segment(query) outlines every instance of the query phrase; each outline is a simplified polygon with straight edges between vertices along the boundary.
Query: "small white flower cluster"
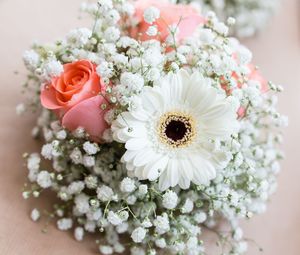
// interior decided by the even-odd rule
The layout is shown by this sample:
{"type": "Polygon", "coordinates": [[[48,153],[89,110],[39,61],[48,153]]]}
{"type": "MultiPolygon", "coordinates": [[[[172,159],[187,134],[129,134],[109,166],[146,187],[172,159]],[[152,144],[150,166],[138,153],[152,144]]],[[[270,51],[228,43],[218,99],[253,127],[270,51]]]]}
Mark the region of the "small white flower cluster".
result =
{"type": "Polygon", "coordinates": [[[249,37],[253,36],[256,32],[261,31],[270,21],[271,17],[275,14],[278,9],[280,4],[280,0],[242,0],[244,1],[236,0],[181,0],[176,2],[186,3],[188,2],[195,5],[199,5],[205,12],[214,11],[218,16],[223,21],[228,23],[228,25],[233,26],[235,35],[239,37],[249,37]]]}
{"type": "MultiPolygon", "coordinates": [[[[81,59],[86,59],[95,63],[97,72],[108,86],[105,92],[111,108],[105,115],[106,122],[111,125],[119,115],[130,120],[128,124],[135,122],[125,114],[140,108],[144,92],[157,85],[166,74],[179,72],[184,68],[186,73],[199,72],[202,80],[217,96],[224,97],[238,114],[239,128],[227,140],[209,139],[200,145],[211,153],[211,160],[217,170],[215,178],[202,185],[191,184],[187,190],[174,185],[162,191],[156,178],[160,173],[158,168],[151,172],[153,179],[137,178],[133,173],[131,164],[124,164],[126,158],[133,157],[130,153],[124,154],[128,146],[113,141],[112,130],[108,128],[106,143],[97,143],[90,141],[84,129],[79,128],[71,132],[62,127],[55,114],[43,108],[32,133],[33,137],[41,137],[45,142],[40,153],[26,154],[29,183],[24,187],[23,198],[38,197],[44,189],[49,189],[56,194],[60,202],[55,204],[53,214],[57,219],[57,227],[61,230],[74,229],[74,238],[79,241],[83,240],[85,233],[103,234],[98,243],[100,254],[120,254],[129,249],[132,255],[159,254],[181,254],[194,255],[205,254],[204,249],[205,244],[202,240],[202,226],[214,230],[221,216],[229,223],[231,230],[226,237],[228,254],[243,254],[248,247],[237,221],[265,211],[268,200],[276,188],[276,176],[280,169],[278,161],[283,157],[281,152],[277,147],[282,141],[280,130],[287,120],[276,111],[277,99],[275,93],[282,90],[280,86],[265,83],[255,75],[258,71],[251,63],[252,54],[236,40],[228,37],[229,28],[211,13],[207,17],[207,23],[199,26],[194,36],[180,42],[150,40],[142,42],[128,36],[126,28],[120,25],[120,20],[126,20],[134,14],[134,8],[129,1],[109,0],[101,0],[96,4],[84,4],[81,9],[95,19],[94,29],[81,28],[71,31],[64,39],[53,44],[44,46],[36,44],[24,56],[24,61],[30,73],[29,80],[26,84],[32,98],[28,106],[17,107],[20,112],[33,106],[40,107],[39,95],[40,85],[52,77],[58,76],[63,70],[63,65],[81,59]],[[123,243],[130,240],[129,247],[123,243]],[[51,165],[43,163],[50,160],[51,165]],[[128,236],[124,241],[122,235],[128,236]]],[[[144,12],[144,21],[151,25],[161,15],[158,9],[151,7],[144,12]]],[[[130,137],[146,131],[137,124],[137,129],[129,127],[119,135],[130,137]]],[[[42,215],[35,208],[31,214],[32,221],[38,221],[42,215]]],[[[146,33],[155,34],[157,28],[153,25],[146,33]]],[[[149,107],[162,102],[148,100],[149,107]]],[[[143,160],[147,160],[152,155],[145,153],[143,160]]],[[[136,117],[143,120],[143,113],[136,117]]],[[[165,177],[175,179],[176,175],[165,177]]],[[[160,162],[153,161],[153,166],[160,162]]],[[[184,174],[189,175],[188,168],[184,174]]],[[[135,160],[137,165],[142,163],[135,160]]]]}

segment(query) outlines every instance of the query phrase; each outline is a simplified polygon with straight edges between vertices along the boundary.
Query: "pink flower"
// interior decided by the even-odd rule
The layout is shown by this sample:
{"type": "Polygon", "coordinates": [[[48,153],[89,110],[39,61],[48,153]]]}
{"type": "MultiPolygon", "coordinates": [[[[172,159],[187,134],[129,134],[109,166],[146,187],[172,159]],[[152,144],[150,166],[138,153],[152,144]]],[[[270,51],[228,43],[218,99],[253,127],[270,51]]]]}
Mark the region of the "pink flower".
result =
{"type": "Polygon", "coordinates": [[[248,66],[251,72],[250,73],[248,76],[249,81],[250,80],[253,80],[258,81],[261,85],[261,92],[263,93],[267,91],[269,89],[267,80],[263,77],[259,71],[260,70],[257,70],[253,64],[249,64],[248,66]]]}
{"type": "Polygon", "coordinates": [[[58,77],[53,77],[50,83],[45,85],[41,93],[41,104],[46,108],[55,111],[55,112],[61,120],[62,126],[72,131],[81,126],[90,136],[92,140],[100,142],[103,132],[108,126],[104,119],[105,111],[101,110],[101,105],[106,102],[103,96],[99,95],[105,88],[105,87],[96,71],[96,65],[87,60],[81,60],[76,62],[67,64],[64,65],[64,72],[58,77]]]}
{"type": "Polygon", "coordinates": [[[196,9],[191,6],[187,5],[179,4],[172,4],[165,0],[139,0],[135,2],[136,11],[135,16],[138,22],[137,26],[131,28],[130,35],[134,38],[139,39],[143,41],[151,39],[156,39],[162,42],[164,42],[170,33],[169,26],[173,25],[178,26],[177,40],[181,40],[187,37],[192,36],[196,29],[199,25],[204,23],[205,19],[200,15],[196,9]],[[143,16],[145,10],[150,7],[156,7],[160,12],[160,16],[153,24],[149,24],[145,21],[143,16]],[[145,33],[151,25],[156,25],[159,34],[155,36],[150,36],[145,33]]]}
{"type": "MultiPolygon", "coordinates": [[[[247,79],[249,80],[253,80],[259,82],[261,85],[261,93],[263,93],[267,92],[268,88],[268,84],[267,80],[265,80],[259,71],[255,68],[254,64],[250,63],[249,65],[248,63],[248,67],[250,71],[251,72],[247,75],[247,79]]],[[[221,87],[225,90],[227,95],[231,95],[232,91],[233,90],[228,88],[226,79],[223,77],[221,80],[221,87]]],[[[241,88],[243,84],[239,81],[240,77],[234,72],[232,74],[232,78],[236,80],[237,82],[237,88],[235,89],[239,89],[241,88]]],[[[245,117],[247,110],[245,107],[241,106],[238,111],[238,117],[241,118],[245,117]]]]}
{"type": "MultiPolygon", "coordinates": [[[[260,87],[261,93],[263,93],[267,92],[268,88],[268,83],[267,81],[255,67],[252,63],[248,65],[248,67],[250,70],[250,72],[247,77],[249,79],[247,80],[251,80],[258,81],[261,85],[261,89],[260,87]]],[[[239,111],[238,109],[238,114],[239,118],[241,118],[245,117],[246,113],[247,113],[247,109],[243,107],[240,107],[239,111]]],[[[241,87],[241,84],[237,85],[240,87],[241,87]]]]}

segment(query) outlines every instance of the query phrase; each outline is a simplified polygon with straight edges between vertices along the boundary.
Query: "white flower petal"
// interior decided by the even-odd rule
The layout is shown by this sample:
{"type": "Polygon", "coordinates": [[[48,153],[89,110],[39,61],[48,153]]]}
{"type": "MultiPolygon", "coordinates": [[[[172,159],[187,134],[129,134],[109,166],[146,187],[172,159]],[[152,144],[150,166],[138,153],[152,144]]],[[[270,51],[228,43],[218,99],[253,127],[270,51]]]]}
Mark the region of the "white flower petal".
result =
{"type": "Polygon", "coordinates": [[[148,145],[149,141],[143,138],[134,138],[129,140],[126,143],[125,148],[128,150],[139,150],[144,148],[148,145]]]}
{"type": "Polygon", "coordinates": [[[159,184],[159,188],[161,191],[165,191],[167,189],[171,186],[168,178],[167,171],[165,171],[160,175],[159,184]]]}
{"type": "Polygon", "coordinates": [[[156,155],[152,149],[148,148],[149,149],[142,150],[136,155],[134,159],[133,164],[138,167],[142,166],[148,163],[152,160],[155,155],[156,155]]]}
{"type": "Polygon", "coordinates": [[[156,90],[149,90],[149,88],[147,88],[147,93],[143,93],[142,96],[142,100],[144,109],[150,113],[152,113],[156,111],[158,109],[162,109],[164,105],[164,100],[160,93],[155,91],[156,90]]]}
{"type": "Polygon", "coordinates": [[[210,180],[214,179],[216,175],[216,171],[213,165],[208,161],[199,157],[196,156],[191,158],[192,159],[191,163],[193,164],[195,170],[194,171],[193,182],[198,185],[202,185],[200,184],[206,185],[208,184],[210,180]]]}
{"type": "Polygon", "coordinates": [[[179,180],[179,167],[180,167],[177,159],[173,159],[169,161],[166,171],[167,171],[167,176],[171,187],[175,187],[178,184],[179,180]]]}
{"type": "Polygon", "coordinates": [[[190,186],[190,180],[186,178],[182,177],[179,179],[179,183],[178,183],[181,189],[188,189],[190,186]]]}
{"type": "Polygon", "coordinates": [[[152,181],[156,180],[159,176],[160,172],[164,171],[168,163],[169,159],[166,155],[165,157],[163,157],[157,161],[148,169],[148,173],[147,178],[151,181],[152,181]]]}
{"type": "Polygon", "coordinates": [[[134,158],[138,153],[137,151],[133,151],[127,150],[121,159],[121,162],[130,162],[133,158],[134,160],[134,158]]]}

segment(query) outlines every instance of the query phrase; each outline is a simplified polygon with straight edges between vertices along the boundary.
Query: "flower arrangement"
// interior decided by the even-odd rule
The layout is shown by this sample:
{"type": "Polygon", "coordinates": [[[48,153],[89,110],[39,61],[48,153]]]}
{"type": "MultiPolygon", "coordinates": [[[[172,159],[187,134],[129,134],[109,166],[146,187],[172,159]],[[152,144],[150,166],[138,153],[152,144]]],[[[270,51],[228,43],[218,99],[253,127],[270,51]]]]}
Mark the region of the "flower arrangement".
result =
{"type": "MultiPolygon", "coordinates": [[[[29,72],[27,81],[24,87],[29,96],[26,102],[17,107],[18,112],[32,110],[41,112],[31,133],[35,137],[45,141],[40,153],[25,154],[28,171],[28,182],[24,187],[23,195],[24,199],[41,197],[44,190],[50,190],[57,198],[47,217],[54,220],[61,231],[73,229],[75,240],[82,241],[86,233],[93,233],[101,254],[123,253],[128,249],[132,255],[155,254],[206,254],[202,230],[213,230],[220,239],[220,244],[232,254],[243,254],[248,247],[238,222],[265,211],[267,201],[276,188],[276,176],[280,169],[278,161],[283,157],[278,147],[282,140],[280,128],[287,120],[276,111],[277,94],[282,88],[266,81],[251,61],[252,53],[233,38],[228,37],[228,26],[218,20],[213,13],[203,16],[195,6],[151,0],[139,0],[135,2],[115,0],[101,0],[96,3],[83,4],[81,9],[95,19],[92,28],[80,28],[73,30],[63,39],[45,45],[36,43],[24,55],[24,62],[29,72]],[[221,222],[227,222],[227,232],[220,231],[219,227],[221,222]]],[[[41,216],[40,210],[34,208],[30,217],[36,222],[41,216]]]]}
{"type": "Polygon", "coordinates": [[[268,23],[270,19],[276,12],[280,4],[280,0],[219,0],[180,0],[176,2],[192,2],[196,4],[200,4],[201,7],[203,7],[204,11],[214,11],[218,16],[221,20],[226,21],[230,17],[234,17],[236,20],[236,24],[233,31],[236,36],[241,37],[249,37],[253,36],[256,32],[262,30],[268,23]]]}

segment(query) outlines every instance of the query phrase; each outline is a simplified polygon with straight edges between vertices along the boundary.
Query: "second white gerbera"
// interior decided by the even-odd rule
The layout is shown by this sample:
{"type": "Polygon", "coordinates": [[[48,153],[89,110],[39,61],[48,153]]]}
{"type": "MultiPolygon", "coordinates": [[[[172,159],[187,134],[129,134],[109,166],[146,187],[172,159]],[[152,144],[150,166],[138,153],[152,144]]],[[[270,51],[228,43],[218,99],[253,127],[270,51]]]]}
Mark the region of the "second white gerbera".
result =
{"type": "Polygon", "coordinates": [[[171,73],[160,79],[154,87],[145,87],[141,95],[141,106],[129,112],[123,112],[112,124],[113,137],[116,141],[125,143],[126,152],[122,158],[128,171],[133,171],[134,176],[140,179],[153,181],[159,178],[159,188],[163,190],[178,185],[183,189],[189,188],[191,182],[200,185],[207,185],[216,175],[216,158],[207,145],[209,142],[226,140],[236,131],[237,125],[236,109],[225,96],[217,93],[217,89],[213,88],[209,81],[196,72],[191,75],[186,71],[182,69],[175,74],[171,73]]]}

